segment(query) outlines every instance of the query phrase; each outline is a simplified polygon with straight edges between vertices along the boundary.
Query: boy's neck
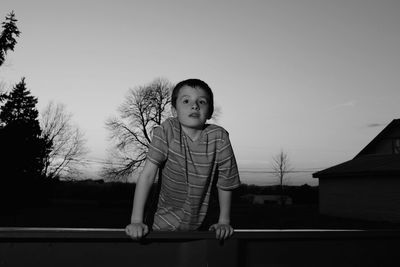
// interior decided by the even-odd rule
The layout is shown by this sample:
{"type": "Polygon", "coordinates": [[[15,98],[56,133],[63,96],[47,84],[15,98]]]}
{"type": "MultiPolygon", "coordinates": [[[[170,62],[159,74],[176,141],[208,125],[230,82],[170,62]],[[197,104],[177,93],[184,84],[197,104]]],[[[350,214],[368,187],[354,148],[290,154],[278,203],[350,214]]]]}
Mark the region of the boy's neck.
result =
{"type": "Polygon", "coordinates": [[[181,125],[183,132],[193,141],[197,141],[199,139],[202,132],[202,129],[192,128],[181,125]]]}

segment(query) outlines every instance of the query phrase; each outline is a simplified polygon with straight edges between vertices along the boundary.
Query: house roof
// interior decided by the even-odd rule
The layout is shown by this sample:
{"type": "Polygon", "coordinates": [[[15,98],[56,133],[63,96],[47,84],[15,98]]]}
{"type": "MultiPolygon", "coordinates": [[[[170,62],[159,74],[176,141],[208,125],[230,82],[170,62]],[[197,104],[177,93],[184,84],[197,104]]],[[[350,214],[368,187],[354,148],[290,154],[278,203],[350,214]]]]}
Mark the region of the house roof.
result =
{"type": "Polygon", "coordinates": [[[400,155],[389,154],[385,155],[380,154],[376,155],[371,153],[370,155],[365,155],[359,156],[351,160],[334,166],[312,174],[314,178],[335,177],[363,176],[368,175],[368,176],[385,175],[389,176],[400,175],[400,155]]]}
{"type": "Polygon", "coordinates": [[[355,158],[356,158],[362,155],[369,154],[369,151],[371,151],[371,149],[389,133],[395,128],[400,128],[400,119],[395,119],[387,125],[373,140],[356,155],[355,158]]]}
{"type": "Polygon", "coordinates": [[[375,145],[388,135],[393,129],[400,128],[400,119],[395,119],[384,128],[373,140],[356,155],[353,159],[315,173],[311,176],[315,178],[334,177],[338,177],[371,176],[383,175],[388,176],[400,175],[400,154],[371,154],[375,145]]]}

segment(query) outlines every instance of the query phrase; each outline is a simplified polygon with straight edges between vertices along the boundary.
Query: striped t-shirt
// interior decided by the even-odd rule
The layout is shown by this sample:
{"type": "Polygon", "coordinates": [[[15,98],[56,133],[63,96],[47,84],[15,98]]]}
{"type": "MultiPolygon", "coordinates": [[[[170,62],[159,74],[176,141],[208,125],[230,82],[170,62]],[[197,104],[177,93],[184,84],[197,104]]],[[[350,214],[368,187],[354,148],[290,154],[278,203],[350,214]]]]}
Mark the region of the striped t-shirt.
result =
{"type": "Polygon", "coordinates": [[[199,228],[205,217],[208,207],[212,185],[215,178],[217,187],[224,190],[230,190],[238,187],[240,183],[237,165],[227,131],[216,125],[207,125],[197,140],[193,141],[184,133],[177,118],[170,118],[153,130],[153,136],[147,156],[148,160],[160,167],[162,180],[157,209],[154,217],[153,230],[194,230],[199,228]]]}

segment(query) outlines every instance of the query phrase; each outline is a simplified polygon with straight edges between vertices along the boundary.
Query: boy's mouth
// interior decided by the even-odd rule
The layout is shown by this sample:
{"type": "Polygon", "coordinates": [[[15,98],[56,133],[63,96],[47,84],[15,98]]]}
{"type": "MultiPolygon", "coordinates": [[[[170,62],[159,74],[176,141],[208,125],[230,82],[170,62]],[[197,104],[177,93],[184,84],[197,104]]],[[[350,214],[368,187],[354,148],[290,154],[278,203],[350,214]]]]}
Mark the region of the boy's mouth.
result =
{"type": "Polygon", "coordinates": [[[200,114],[198,113],[192,113],[188,115],[190,116],[188,117],[199,118],[200,116],[200,114]]]}

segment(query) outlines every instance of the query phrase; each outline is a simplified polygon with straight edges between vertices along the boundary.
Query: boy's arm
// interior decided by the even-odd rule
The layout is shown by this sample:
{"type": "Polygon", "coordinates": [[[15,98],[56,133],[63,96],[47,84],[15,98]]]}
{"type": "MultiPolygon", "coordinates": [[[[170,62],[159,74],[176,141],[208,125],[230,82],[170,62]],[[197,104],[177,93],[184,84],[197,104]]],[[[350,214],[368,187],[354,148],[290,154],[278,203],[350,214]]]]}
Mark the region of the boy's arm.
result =
{"type": "Polygon", "coordinates": [[[220,211],[218,223],[221,224],[230,224],[230,219],[231,201],[232,191],[223,190],[219,188],[218,187],[218,192],[220,211]]]}
{"type": "Polygon", "coordinates": [[[137,181],[135,190],[134,201],[131,219],[131,222],[138,222],[142,223],[143,221],[144,208],[147,198],[150,189],[154,182],[155,178],[158,168],[158,166],[148,160],[146,160],[144,168],[142,172],[137,181]]]}
{"type": "Polygon", "coordinates": [[[126,233],[130,236],[135,239],[139,239],[144,236],[148,233],[148,226],[143,223],[144,208],[150,189],[154,182],[156,174],[157,174],[158,166],[146,159],[145,165],[140,176],[139,177],[136,184],[132,213],[131,218],[131,223],[126,228],[126,233]]]}
{"type": "Polygon", "coordinates": [[[219,188],[218,189],[218,193],[220,210],[219,219],[217,224],[213,224],[210,228],[210,230],[214,230],[216,233],[216,238],[220,240],[226,239],[228,238],[232,235],[234,231],[233,229],[230,225],[230,217],[231,201],[232,191],[223,190],[219,188]]]}

